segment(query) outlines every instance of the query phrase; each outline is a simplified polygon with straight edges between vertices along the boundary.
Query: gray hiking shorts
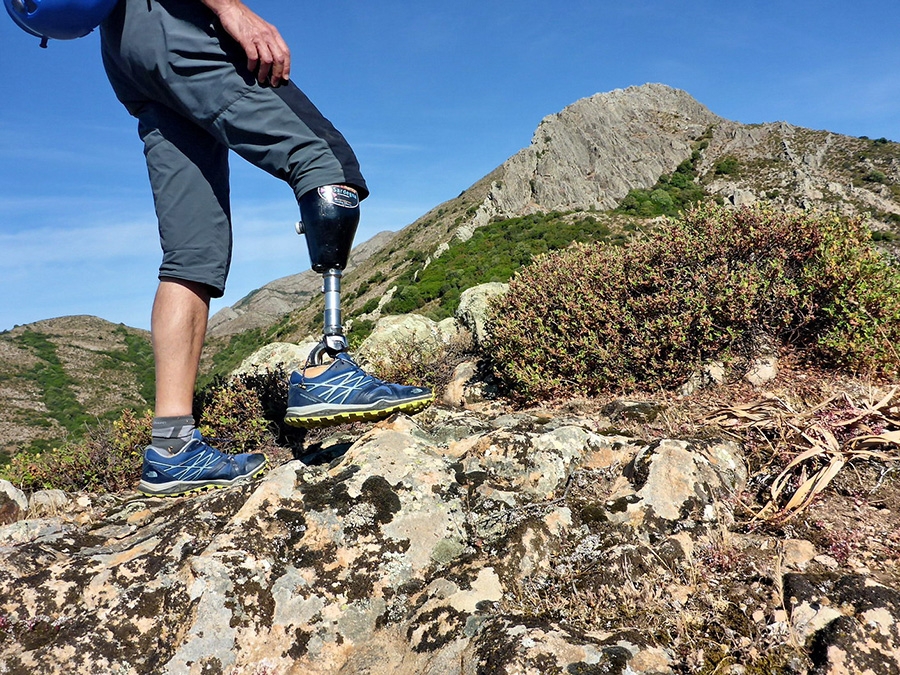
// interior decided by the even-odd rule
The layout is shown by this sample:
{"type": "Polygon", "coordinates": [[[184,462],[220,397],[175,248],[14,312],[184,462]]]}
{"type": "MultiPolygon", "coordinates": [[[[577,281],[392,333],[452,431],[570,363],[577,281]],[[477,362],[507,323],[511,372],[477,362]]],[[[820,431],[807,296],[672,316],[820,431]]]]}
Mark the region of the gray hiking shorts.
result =
{"type": "Polygon", "coordinates": [[[159,277],[205,283],[212,297],[223,295],[231,257],[232,245],[228,157],[229,149],[291,186],[297,198],[316,187],[332,184],[351,185],[365,198],[368,191],[357,160],[347,141],[293,83],[275,88],[260,86],[246,67],[246,57],[239,45],[224,32],[214,15],[198,0],[121,0],[101,27],[103,63],[117,97],[138,121],[156,207],[163,256],[159,277]]]}

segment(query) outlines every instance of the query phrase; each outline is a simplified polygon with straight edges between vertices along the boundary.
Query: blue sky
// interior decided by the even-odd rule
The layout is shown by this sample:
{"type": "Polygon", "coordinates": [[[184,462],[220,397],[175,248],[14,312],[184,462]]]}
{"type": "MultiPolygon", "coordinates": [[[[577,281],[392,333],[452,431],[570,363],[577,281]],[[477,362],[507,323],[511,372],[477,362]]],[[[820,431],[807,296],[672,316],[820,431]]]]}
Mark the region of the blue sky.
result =
{"type": "MultiPolygon", "coordinates": [[[[373,195],[364,205],[357,244],[381,230],[400,230],[432,207],[455,196],[526,145],[541,119],[585,96],[654,81],[683,89],[720,116],[746,123],[779,121],[851,135],[900,140],[900,5],[895,0],[760,2],[587,1],[463,0],[442,3],[250,0],[249,5],[279,28],[293,51],[292,77],[355,147],[373,195]]],[[[114,98],[100,64],[98,34],[43,49],[2,14],[0,24],[0,329],[67,314],[89,314],[147,329],[159,258],[154,212],[135,123],[114,98]]],[[[304,241],[292,231],[298,210],[288,187],[235,157],[232,162],[232,198],[236,249],[227,294],[212,310],[231,304],[268,281],[309,268],[304,241]]]]}

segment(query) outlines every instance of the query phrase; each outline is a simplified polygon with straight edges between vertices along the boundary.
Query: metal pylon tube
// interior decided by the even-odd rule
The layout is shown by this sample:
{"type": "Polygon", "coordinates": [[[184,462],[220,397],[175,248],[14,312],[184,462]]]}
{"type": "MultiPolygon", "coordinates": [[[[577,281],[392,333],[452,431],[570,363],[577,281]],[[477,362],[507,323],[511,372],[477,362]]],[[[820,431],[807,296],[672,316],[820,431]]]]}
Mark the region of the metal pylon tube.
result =
{"type": "Polygon", "coordinates": [[[325,336],[334,335],[343,335],[340,299],[342,271],[340,269],[332,268],[323,273],[324,284],[323,288],[325,297],[324,322],[325,327],[324,332],[325,336]]]}

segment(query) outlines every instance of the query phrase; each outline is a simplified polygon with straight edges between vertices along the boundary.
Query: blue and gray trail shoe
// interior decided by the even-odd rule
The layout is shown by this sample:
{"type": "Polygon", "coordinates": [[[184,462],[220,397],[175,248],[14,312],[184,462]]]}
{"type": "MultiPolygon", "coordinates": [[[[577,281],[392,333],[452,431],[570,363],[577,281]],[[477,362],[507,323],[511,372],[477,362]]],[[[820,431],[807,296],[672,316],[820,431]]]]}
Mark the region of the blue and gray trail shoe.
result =
{"type": "Polygon", "coordinates": [[[145,449],[142,477],[138,489],[145,496],[177,496],[205,490],[228,487],[250,480],[263,472],[267,460],[263,454],[251,453],[231,455],[216,449],[205,443],[199,431],[195,430],[191,439],[181,451],[173,455],[161,453],[151,445],[145,449]]]}
{"type": "Polygon", "coordinates": [[[386,383],[368,374],[345,353],[339,353],[326,371],[315,377],[306,377],[300,372],[293,372],[291,376],[287,410],[284,422],[290,425],[303,428],[334,425],[363,420],[372,421],[382,419],[396,412],[413,413],[426,407],[434,400],[434,394],[430,389],[386,383]]]}

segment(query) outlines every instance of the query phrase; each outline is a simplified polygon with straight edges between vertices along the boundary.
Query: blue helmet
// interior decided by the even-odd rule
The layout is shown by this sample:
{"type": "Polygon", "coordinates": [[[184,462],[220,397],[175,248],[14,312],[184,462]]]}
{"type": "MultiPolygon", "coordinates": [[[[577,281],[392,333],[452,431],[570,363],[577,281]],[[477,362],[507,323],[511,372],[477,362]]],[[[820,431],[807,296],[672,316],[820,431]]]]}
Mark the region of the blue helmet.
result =
{"type": "Polygon", "coordinates": [[[85,36],[100,24],[108,15],[118,0],[3,0],[7,11],[17,25],[27,32],[43,39],[42,46],[46,45],[47,39],[67,40],[85,36]]]}

